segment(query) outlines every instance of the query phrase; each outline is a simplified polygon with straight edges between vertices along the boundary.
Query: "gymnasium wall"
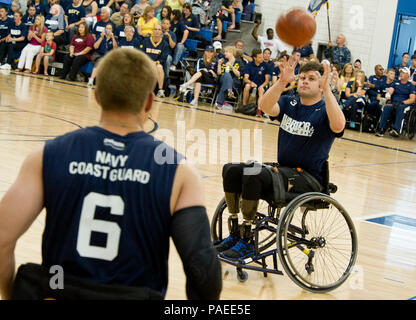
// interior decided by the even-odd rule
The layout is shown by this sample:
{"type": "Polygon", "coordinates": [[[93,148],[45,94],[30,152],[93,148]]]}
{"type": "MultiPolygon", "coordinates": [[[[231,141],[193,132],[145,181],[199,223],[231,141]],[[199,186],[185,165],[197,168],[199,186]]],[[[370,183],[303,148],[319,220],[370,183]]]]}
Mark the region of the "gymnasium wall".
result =
{"type": "MultiPolygon", "coordinates": [[[[329,12],[331,31],[331,37],[334,44],[338,34],[343,33],[347,38],[347,46],[351,52],[353,61],[358,58],[362,61],[364,71],[368,74],[373,74],[375,64],[381,64],[387,68],[397,8],[398,0],[330,0],[330,8],[329,12]]],[[[262,32],[270,27],[274,28],[278,15],[293,6],[307,8],[309,4],[309,0],[256,0],[256,4],[260,4],[256,11],[262,12],[262,32]]],[[[313,40],[313,49],[317,54],[319,44],[327,44],[329,37],[328,32],[327,13],[327,9],[325,5],[320,11],[316,19],[317,23],[317,32],[313,40]]]]}

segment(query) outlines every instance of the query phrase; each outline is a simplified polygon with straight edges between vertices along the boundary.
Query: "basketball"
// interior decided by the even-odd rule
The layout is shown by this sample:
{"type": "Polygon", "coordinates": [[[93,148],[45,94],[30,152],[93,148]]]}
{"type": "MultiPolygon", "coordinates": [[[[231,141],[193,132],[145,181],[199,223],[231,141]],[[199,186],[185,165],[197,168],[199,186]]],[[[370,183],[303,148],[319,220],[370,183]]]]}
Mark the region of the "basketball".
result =
{"type": "Polygon", "coordinates": [[[310,13],[305,10],[299,8],[295,8],[288,11],[287,13],[280,15],[276,23],[276,32],[278,37],[284,42],[292,46],[297,47],[302,47],[310,43],[311,40],[315,34],[316,30],[316,22],[314,18],[310,13]]]}

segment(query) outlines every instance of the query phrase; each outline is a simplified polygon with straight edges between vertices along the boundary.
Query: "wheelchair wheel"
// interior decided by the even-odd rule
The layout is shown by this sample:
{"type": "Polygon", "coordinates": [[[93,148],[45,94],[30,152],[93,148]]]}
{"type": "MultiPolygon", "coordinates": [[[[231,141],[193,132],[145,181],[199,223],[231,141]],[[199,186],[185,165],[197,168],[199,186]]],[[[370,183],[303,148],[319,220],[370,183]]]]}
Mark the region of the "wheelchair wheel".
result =
{"type": "Polygon", "coordinates": [[[352,221],[345,209],[334,199],[325,194],[319,193],[306,193],[292,200],[283,212],[278,226],[277,241],[279,257],[286,273],[297,285],[310,292],[323,293],[333,290],[345,282],[351,272],[357,257],[357,241],[356,232],[352,221]]]}
{"type": "MultiPolygon", "coordinates": [[[[271,208],[267,202],[260,199],[256,216],[253,222],[254,227],[261,220],[267,220],[262,222],[258,232],[258,252],[265,250],[274,244],[276,240],[277,220],[271,219],[264,219],[268,217],[274,217],[275,211],[276,209],[271,208]],[[276,221],[274,224],[273,221],[276,221]]],[[[231,216],[227,209],[227,205],[224,198],[222,198],[215,211],[211,224],[211,235],[214,242],[219,242],[228,237],[231,229],[230,217],[231,216]]]]}
{"type": "Polygon", "coordinates": [[[407,130],[407,135],[410,140],[415,136],[416,130],[416,110],[414,109],[412,110],[411,110],[408,118],[406,132],[407,130]]]}

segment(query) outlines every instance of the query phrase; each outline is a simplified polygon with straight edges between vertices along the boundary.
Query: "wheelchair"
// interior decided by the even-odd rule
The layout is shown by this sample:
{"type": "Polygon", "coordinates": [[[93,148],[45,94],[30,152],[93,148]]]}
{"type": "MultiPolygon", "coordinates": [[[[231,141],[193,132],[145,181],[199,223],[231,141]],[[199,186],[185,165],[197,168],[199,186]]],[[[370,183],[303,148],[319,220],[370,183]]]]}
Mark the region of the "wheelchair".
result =
{"type": "MultiPolygon", "coordinates": [[[[404,111],[404,117],[399,134],[403,137],[407,137],[410,141],[411,140],[413,139],[416,133],[416,106],[414,103],[413,105],[409,105],[404,111]]],[[[386,127],[386,131],[388,131],[391,127],[396,116],[396,110],[393,110],[393,111],[390,117],[387,122],[386,127]]],[[[384,102],[383,106],[384,108],[384,105],[388,105],[389,103],[384,102]]]]}
{"type": "MultiPolygon", "coordinates": [[[[229,260],[219,255],[220,260],[236,267],[238,280],[243,283],[249,278],[245,269],[263,272],[265,278],[268,273],[284,275],[278,267],[277,255],[285,272],[295,284],[310,292],[317,293],[324,293],[334,290],[345,282],[349,276],[357,258],[358,242],[353,222],[344,207],[337,201],[329,196],[337,191],[337,186],[329,182],[329,175],[328,162],[325,167],[324,187],[322,192],[312,192],[300,194],[286,192],[284,202],[278,204],[268,198],[260,200],[255,218],[252,224],[254,228],[254,235],[255,253],[253,257],[237,260],[229,260]],[[270,256],[272,260],[273,267],[268,267],[266,260],[270,256]],[[275,249],[271,248],[275,244],[275,249]]],[[[211,235],[215,246],[228,236],[231,229],[230,215],[224,197],[219,203],[214,214],[211,225],[211,235]]]]}

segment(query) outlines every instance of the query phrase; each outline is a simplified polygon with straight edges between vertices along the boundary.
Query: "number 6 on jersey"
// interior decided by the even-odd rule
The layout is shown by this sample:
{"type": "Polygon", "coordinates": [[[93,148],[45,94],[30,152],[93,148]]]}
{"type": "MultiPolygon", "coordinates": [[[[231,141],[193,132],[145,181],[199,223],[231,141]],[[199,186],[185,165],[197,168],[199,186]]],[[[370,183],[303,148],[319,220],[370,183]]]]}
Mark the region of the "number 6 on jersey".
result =
{"type": "Polygon", "coordinates": [[[94,219],[94,215],[96,207],[97,206],[110,208],[110,213],[114,215],[123,215],[124,211],[124,202],[120,196],[111,195],[107,195],[91,192],[84,199],[81,214],[77,242],[77,252],[83,257],[93,258],[111,261],[118,255],[118,251],[120,238],[121,230],[116,222],[112,222],[94,219]],[[107,242],[105,247],[94,246],[90,244],[91,234],[93,232],[98,232],[107,234],[107,242]]]}

